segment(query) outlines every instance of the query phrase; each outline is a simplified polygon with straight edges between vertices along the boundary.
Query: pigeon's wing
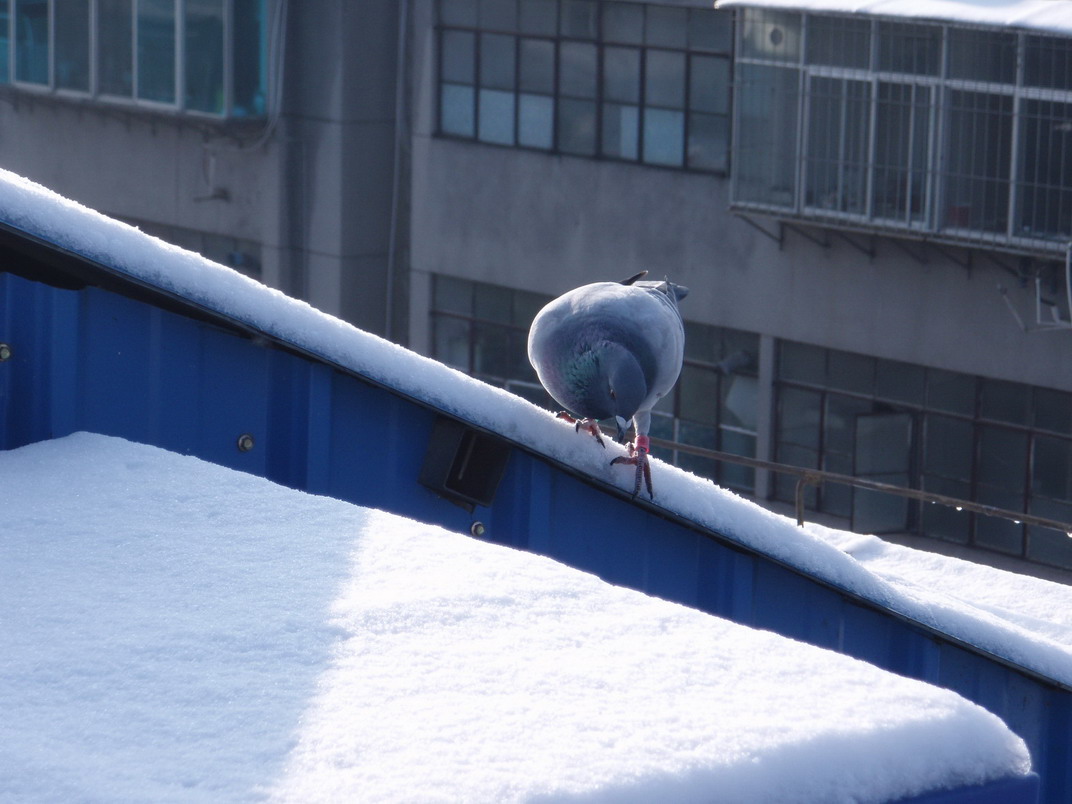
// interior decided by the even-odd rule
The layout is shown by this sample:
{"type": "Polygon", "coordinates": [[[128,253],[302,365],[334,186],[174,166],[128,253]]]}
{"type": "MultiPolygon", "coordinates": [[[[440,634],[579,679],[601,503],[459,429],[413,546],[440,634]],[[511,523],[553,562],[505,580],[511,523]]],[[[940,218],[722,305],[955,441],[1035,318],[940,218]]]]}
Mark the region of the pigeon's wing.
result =
{"type": "Polygon", "coordinates": [[[647,275],[648,271],[644,270],[626,279],[620,280],[618,284],[629,286],[633,284],[647,275]]]}

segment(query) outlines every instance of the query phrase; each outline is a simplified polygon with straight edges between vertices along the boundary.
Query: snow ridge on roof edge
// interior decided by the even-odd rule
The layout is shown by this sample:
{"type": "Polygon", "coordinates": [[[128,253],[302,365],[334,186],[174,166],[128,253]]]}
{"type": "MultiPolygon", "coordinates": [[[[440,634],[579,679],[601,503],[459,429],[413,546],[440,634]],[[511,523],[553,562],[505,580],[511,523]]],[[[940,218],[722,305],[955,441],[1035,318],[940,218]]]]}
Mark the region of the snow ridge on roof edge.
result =
{"type": "MultiPolygon", "coordinates": [[[[18,230],[112,269],[115,273],[182,298],[321,359],[499,435],[539,455],[569,467],[597,483],[631,492],[631,475],[611,469],[607,454],[619,445],[601,449],[590,439],[577,439],[574,429],[527,401],[365,331],[203,257],[164,242],[0,168],[0,220],[18,230]]],[[[979,608],[967,614],[942,601],[920,599],[874,575],[855,559],[784,517],[768,511],[707,480],[660,462],[655,507],[868,602],[1057,684],[1072,686],[1072,657],[1063,645],[1027,632],[979,608]]]]}

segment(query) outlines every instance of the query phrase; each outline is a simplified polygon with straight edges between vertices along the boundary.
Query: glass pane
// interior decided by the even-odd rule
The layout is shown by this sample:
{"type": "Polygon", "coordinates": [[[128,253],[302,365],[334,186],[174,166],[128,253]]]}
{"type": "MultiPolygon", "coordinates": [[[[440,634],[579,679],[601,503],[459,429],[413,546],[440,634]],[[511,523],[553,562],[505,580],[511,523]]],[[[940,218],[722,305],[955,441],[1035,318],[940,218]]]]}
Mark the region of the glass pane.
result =
{"type": "Polygon", "coordinates": [[[723,114],[729,112],[729,59],[718,57],[692,55],[689,60],[690,66],[689,109],[696,111],[723,114]]]}
{"type": "MultiPolygon", "coordinates": [[[[1065,568],[1072,569],[1072,540],[1066,532],[1032,526],[1028,526],[1028,535],[1027,556],[1033,560],[1065,568]]],[[[1040,500],[1032,503],[1030,510],[1033,514],[1066,523],[1072,523],[1072,504],[1060,503],[1047,500],[1040,500]]]]}
{"type": "Polygon", "coordinates": [[[523,33],[537,34],[553,36],[557,33],[558,8],[557,0],[521,0],[519,26],[523,33]]]}
{"type": "Polygon", "coordinates": [[[690,49],[714,51],[729,54],[732,48],[732,12],[692,8],[689,13],[688,36],[689,40],[688,45],[690,49]]]}
{"type": "Polygon", "coordinates": [[[949,74],[951,78],[1011,84],[1016,82],[1017,35],[1013,33],[957,28],[949,28],[949,74]]]}
{"type": "Polygon", "coordinates": [[[923,367],[901,362],[879,359],[876,363],[876,387],[875,394],[877,398],[909,403],[922,406],[924,399],[926,372],[923,367]]]}
{"type": "Polygon", "coordinates": [[[645,80],[645,104],[678,109],[685,107],[685,57],[683,53],[655,50],[648,50],[647,54],[645,80]]]}
{"type": "MultiPolygon", "coordinates": [[[[804,468],[818,468],[818,456],[817,452],[793,445],[778,444],[777,462],[804,468]]],[[[775,475],[775,494],[777,499],[789,502],[794,502],[798,478],[794,475],[780,472],[775,475]]],[[[807,486],[804,492],[805,507],[812,509],[816,508],[817,492],[816,486],[807,486]]]]}
{"type": "Polygon", "coordinates": [[[473,283],[468,281],[441,275],[435,275],[434,280],[433,301],[434,309],[438,311],[446,311],[458,313],[465,316],[472,316],[473,283]]]}
{"type": "MultiPolygon", "coordinates": [[[[90,29],[89,0],[55,0],[54,7],[55,33],[55,83],[58,88],[85,91],[89,91],[89,33],[90,29]]],[[[2,22],[6,23],[6,14],[2,22]]]]}
{"type": "Polygon", "coordinates": [[[494,30],[514,32],[518,26],[517,9],[515,2],[504,2],[504,0],[480,0],[480,28],[487,30],[494,30]]]}
{"type": "Polygon", "coordinates": [[[596,111],[595,102],[584,100],[573,100],[564,98],[559,101],[557,125],[558,143],[559,149],[565,152],[583,155],[595,155],[596,111]]]}
{"type": "Polygon", "coordinates": [[[1022,494],[1025,484],[1027,453],[1027,436],[1023,433],[996,427],[981,427],[980,432],[979,454],[977,470],[979,482],[998,489],[1008,490],[1018,495],[1022,494]]]}
{"type": "Polygon", "coordinates": [[[684,112],[649,108],[644,110],[643,149],[643,161],[648,163],[669,166],[679,166],[683,164],[684,156],[684,112]]]}
{"type": "Polygon", "coordinates": [[[510,332],[502,327],[490,324],[473,323],[474,340],[473,349],[473,373],[503,379],[511,377],[512,371],[510,332]]]}
{"type": "Polygon", "coordinates": [[[224,113],[223,64],[223,42],[224,17],[223,0],[187,0],[185,6],[185,104],[188,109],[218,114],[224,113]]]}
{"type": "MultiPolygon", "coordinates": [[[[971,516],[969,512],[940,504],[922,503],[922,534],[962,544],[969,542],[971,516]]],[[[922,488],[927,491],[956,499],[965,500],[970,499],[971,483],[924,475],[922,488]]]]}
{"type": "Polygon", "coordinates": [[[519,44],[520,50],[520,70],[519,83],[522,91],[552,94],[554,90],[554,45],[551,41],[532,39],[521,39],[519,44]]]}
{"type": "Polygon", "coordinates": [[[636,44],[643,44],[644,24],[644,5],[632,2],[609,2],[604,4],[603,15],[603,41],[636,44]]]}
{"type": "Polygon", "coordinates": [[[688,149],[687,153],[689,166],[700,170],[724,171],[728,170],[729,128],[729,118],[724,115],[713,115],[697,113],[689,113],[688,149]]]}
{"type": "Polygon", "coordinates": [[[1025,385],[997,380],[983,379],[982,386],[980,415],[984,418],[1024,425],[1029,423],[1028,415],[1030,399],[1030,388],[1025,385]]]}
{"type": "Polygon", "coordinates": [[[1026,40],[1025,55],[1025,70],[1024,81],[1029,86],[1059,89],[1072,89],[1072,41],[1064,37],[1042,36],[1028,36],[1026,40]]]}
{"type": "Polygon", "coordinates": [[[875,359],[867,356],[852,353],[830,350],[828,367],[829,372],[828,379],[830,387],[853,392],[870,395],[873,390],[873,382],[875,367],[875,359]]]}
{"type": "Polygon", "coordinates": [[[560,91],[563,95],[582,98],[592,98],[596,97],[597,51],[595,45],[571,42],[563,42],[560,47],[560,91]]]}
{"type": "Polygon", "coordinates": [[[514,144],[514,120],[516,96],[513,92],[500,90],[481,89],[479,93],[478,139],[485,142],[510,145],[514,144]]]}
{"type": "MultiPolygon", "coordinates": [[[[872,403],[866,400],[860,400],[829,393],[826,404],[826,415],[824,421],[824,450],[838,452],[851,457],[855,441],[855,423],[859,415],[871,413],[872,403]]],[[[850,463],[845,473],[852,474],[852,468],[850,463]]]]}
{"type": "Polygon", "coordinates": [[[816,77],[811,80],[811,99],[808,129],[806,199],[808,206],[840,212],[862,213],[866,211],[866,195],[870,138],[870,83],[859,81],[816,77]]]}
{"type": "Polygon", "coordinates": [[[1012,98],[1008,96],[964,91],[952,91],[948,138],[945,225],[952,228],[967,228],[984,231],[1005,232],[1008,220],[1010,156],[1012,128],[1012,98]]]}
{"type": "Polygon", "coordinates": [[[778,375],[780,379],[802,382],[817,385],[826,385],[826,350],[819,347],[788,341],[782,341],[779,345],[778,375]]]}
{"type": "Polygon", "coordinates": [[[605,100],[620,103],[639,103],[640,97],[641,50],[633,48],[608,47],[604,49],[603,94],[605,100]]]}
{"type": "Polygon", "coordinates": [[[10,45],[9,32],[10,30],[9,3],[0,3],[0,83],[8,83],[10,80],[10,45]]]}
{"type": "Polygon", "coordinates": [[[233,75],[233,114],[239,116],[259,116],[265,114],[267,107],[267,22],[266,0],[233,0],[233,75]]]}
{"type": "Polygon", "coordinates": [[[481,320],[509,324],[511,320],[512,296],[512,291],[506,287],[481,283],[474,283],[474,317],[481,320]]]}
{"type": "Polygon", "coordinates": [[[549,149],[553,147],[553,135],[554,113],[552,97],[544,95],[523,94],[519,95],[518,123],[518,144],[534,148],[549,149]]]}
{"type": "Polygon", "coordinates": [[[954,479],[968,483],[971,479],[974,450],[973,445],[973,428],[971,422],[931,414],[926,417],[924,437],[924,472],[929,475],[939,475],[945,478],[954,479]]]}
{"type": "Polygon", "coordinates": [[[782,207],[796,208],[797,147],[796,136],[799,99],[797,70],[747,64],[741,64],[739,74],[740,92],[735,103],[739,136],[736,142],[736,181],[734,185],[735,200],[758,202],[782,207]]]}
{"type": "Polygon", "coordinates": [[[786,62],[799,62],[801,54],[801,15],[797,13],[745,8],[739,18],[741,22],[741,41],[742,55],[747,57],[786,62]]]}
{"type": "Polygon", "coordinates": [[[602,134],[602,153],[607,156],[631,160],[639,158],[639,107],[631,105],[628,106],[608,103],[603,105],[602,134]]]}
{"type": "Polygon", "coordinates": [[[1072,441],[1038,436],[1035,440],[1032,464],[1032,494],[1072,503],[1072,441]]]}
{"type": "MultiPolygon", "coordinates": [[[[736,489],[748,492],[754,491],[754,478],[755,470],[751,467],[727,462],[723,462],[720,467],[720,478],[723,485],[736,489]]],[[[755,457],[756,441],[755,437],[749,435],[723,429],[720,433],[721,437],[721,451],[748,457],[755,457]]]]}
{"type": "MultiPolygon", "coordinates": [[[[1010,520],[979,514],[975,515],[975,540],[977,545],[1015,555],[1022,554],[1024,527],[1010,520]]],[[[977,496],[977,502],[1002,509],[1014,511],[1022,510],[1023,501],[1019,494],[997,489],[981,487],[977,496]]]]}
{"type": "Polygon", "coordinates": [[[442,24],[476,27],[477,23],[477,0],[440,0],[439,6],[440,10],[440,20],[442,24]]]}
{"type": "Polygon", "coordinates": [[[440,128],[443,133],[471,137],[475,136],[475,89],[471,86],[462,86],[451,84],[445,84],[441,87],[440,104],[440,128]]]}
{"type": "Polygon", "coordinates": [[[495,34],[482,34],[480,40],[480,86],[498,89],[513,90],[515,78],[515,37],[495,34]]]}
{"type": "Polygon", "coordinates": [[[1018,152],[1020,157],[1020,180],[1018,184],[1019,207],[1017,213],[1018,228],[1023,235],[1034,237],[1060,237],[1065,240],[1072,232],[1072,137],[1069,130],[1072,126],[1072,104],[1047,101],[1025,100],[1022,107],[1021,142],[1018,152]]]}
{"type": "Polygon", "coordinates": [[[940,67],[940,52],[942,36],[942,28],[937,25],[926,25],[906,23],[880,22],[879,27],[879,70],[924,75],[938,75],[940,67]]]}
{"type": "Polygon", "coordinates": [[[49,84],[49,16],[47,0],[15,0],[15,30],[16,54],[15,75],[17,80],[42,84],[49,84]]]}
{"type": "Polygon", "coordinates": [[[515,290],[513,294],[513,311],[511,320],[514,325],[523,327],[527,330],[538,312],[550,301],[550,297],[541,294],[515,290]]]}
{"type": "Polygon", "coordinates": [[[821,397],[819,393],[799,389],[783,388],[779,395],[778,422],[778,441],[783,444],[792,444],[806,447],[817,451],[820,444],[820,411],[821,397]]]}
{"type": "Polygon", "coordinates": [[[670,47],[683,49],[687,47],[687,9],[648,4],[646,8],[645,43],[650,46],[670,47]]]}
{"type": "Polygon", "coordinates": [[[883,83],[879,83],[872,196],[873,214],[878,217],[908,222],[925,220],[931,111],[930,88],[908,84],[883,83]]]}
{"type": "Polygon", "coordinates": [[[435,315],[433,319],[433,334],[432,355],[439,361],[465,372],[470,372],[469,355],[469,344],[470,340],[469,331],[470,323],[463,319],[435,315]]]}
{"type": "Polygon", "coordinates": [[[807,63],[867,69],[870,65],[870,40],[871,22],[867,19],[810,15],[807,20],[808,31],[806,57],[807,63]]]}
{"type": "Polygon", "coordinates": [[[733,375],[722,380],[721,387],[723,395],[721,416],[722,424],[754,432],[757,428],[757,411],[758,383],[756,378],[742,375],[733,375]]]}
{"type": "Polygon", "coordinates": [[[98,80],[101,92],[109,95],[131,96],[133,92],[133,58],[132,43],[133,39],[132,0],[98,0],[98,80]]]}
{"type": "MultiPolygon", "coordinates": [[[[837,516],[848,517],[852,515],[853,487],[838,483],[826,483],[821,486],[821,510],[837,516]]],[[[846,475],[852,475],[852,455],[832,455],[828,453],[824,455],[822,470],[829,472],[846,475]]]]}
{"type": "Polygon", "coordinates": [[[142,99],[170,103],[175,102],[175,46],[176,24],[174,0],[139,0],[137,20],[138,62],[138,81],[137,96],[142,99]]]}
{"type": "Polygon", "coordinates": [[[442,61],[441,76],[444,81],[470,84],[475,83],[475,58],[474,54],[475,40],[475,35],[469,32],[453,31],[443,31],[441,42],[441,55],[442,61]]]}
{"type": "Polygon", "coordinates": [[[936,369],[928,369],[927,374],[927,403],[930,408],[971,416],[975,415],[975,378],[968,375],[936,369]]]}
{"type": "Polygon", "coordinates": [[[710,425],[716,425],[718,421],[718,375],[712,370],[686,365],[682,371],[679,383],[679,407],[678,414],[681,418],[710,425]]]}
{"type": "Polygon", "coordinates": [[[592,0],[562,0],[561,8],[560,29],[562,36],[585,39],[595,39],[598,35],[598,12],[597,3],[592,0]]]}
{"type": "Polygon", "coordinates": [[[1047,430],[1072,435],[1072,394],[1048,389],[1036,388],[1034,392],[1035,402],[1035,426],[1047,430]]]}

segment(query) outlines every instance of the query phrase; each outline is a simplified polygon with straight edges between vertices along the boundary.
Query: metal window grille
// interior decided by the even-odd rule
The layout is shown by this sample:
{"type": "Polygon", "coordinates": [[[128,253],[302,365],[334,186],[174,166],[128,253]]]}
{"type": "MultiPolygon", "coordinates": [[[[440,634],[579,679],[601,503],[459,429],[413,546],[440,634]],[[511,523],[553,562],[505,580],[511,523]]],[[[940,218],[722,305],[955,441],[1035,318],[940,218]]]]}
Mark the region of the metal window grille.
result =
{"type": "Polygon", "coordinates": [[[736,76],[733,199],[736,208],[761,210],[842,227],[930,237],[967,245],[991,244],[1007,251],[1049,258],[1062,257],[1072,236],[1072,38],[942,24],[915,23],[841,15],[797,14],[744,8],[739,18],[735,68],[736,76]]]}

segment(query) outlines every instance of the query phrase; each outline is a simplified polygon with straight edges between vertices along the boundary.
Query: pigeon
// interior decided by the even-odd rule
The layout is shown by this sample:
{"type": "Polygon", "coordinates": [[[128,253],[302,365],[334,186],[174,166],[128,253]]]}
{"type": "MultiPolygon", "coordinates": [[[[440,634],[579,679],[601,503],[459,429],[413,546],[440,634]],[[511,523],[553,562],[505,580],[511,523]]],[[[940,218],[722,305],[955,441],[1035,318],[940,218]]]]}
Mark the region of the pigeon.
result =
{"type": "Polygon", "coordinates": [[[688,289],[668,281],[642,281],[646,271],[619,282],[599,282],[578,287],[551,301],[536,314],[529,331],[528,356],[543,386],[555,401],[566,409],[558,415],[593,434],[603,446],[598,421],[612,418],[617,426],[616,441],[624,443],[631,419],[636,435],[628,447],[628,457],[617,457],[610,463],[635,465],[634,499],[643,478],[649,497],[654,498],[647,456],[650,450],[649,432],[652,407],[675,386],[683,364],[684,328],[677,302],[688,294],[688,289]]]}

